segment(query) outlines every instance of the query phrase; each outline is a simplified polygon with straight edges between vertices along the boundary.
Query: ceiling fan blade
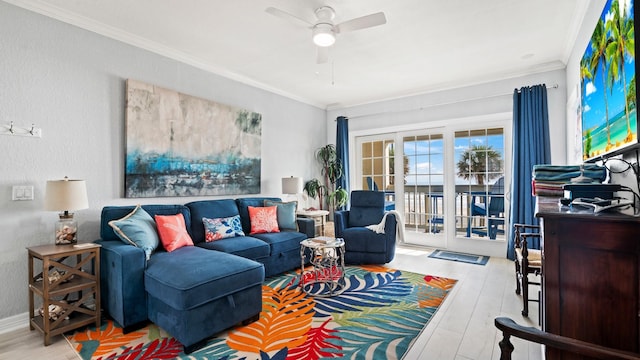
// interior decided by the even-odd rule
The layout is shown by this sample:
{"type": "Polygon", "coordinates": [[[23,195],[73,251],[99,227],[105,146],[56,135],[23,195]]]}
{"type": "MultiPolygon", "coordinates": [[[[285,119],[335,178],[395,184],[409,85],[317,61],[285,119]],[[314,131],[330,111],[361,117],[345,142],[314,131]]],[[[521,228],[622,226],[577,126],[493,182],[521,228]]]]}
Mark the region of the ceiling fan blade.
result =
{"type": "Polygon", "coordinates": [[[350,20],[346,21],[335,26],[335,32],[346,32],[351,31],[382,25],[386,23],[386,18],[383,12],[380,12],[372,14],[350,20]]]}
{"type": "Polygon", "coordinates": [[[306,27],[314,27],[312,22],[295,15],[289,13],[279,9],[272,7],[268,7],[265,11],[270,14],[281,18],[286,20],[296,25],[306,27]]]}
{"type": "Polygon", "coordinates": [[[329,52],[329,47],[323,47],[317,46],[317,61],[316,59],[317,64],[323,64],[328,62],[329,52]]]}

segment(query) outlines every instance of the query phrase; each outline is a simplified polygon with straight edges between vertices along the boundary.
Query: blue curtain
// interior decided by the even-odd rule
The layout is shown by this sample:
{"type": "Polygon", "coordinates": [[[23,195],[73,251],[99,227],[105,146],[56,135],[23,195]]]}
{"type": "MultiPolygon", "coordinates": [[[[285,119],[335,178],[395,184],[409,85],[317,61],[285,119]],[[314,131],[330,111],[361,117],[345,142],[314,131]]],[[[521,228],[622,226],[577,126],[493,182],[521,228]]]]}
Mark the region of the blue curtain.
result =
{"type": "MultiPolygon", "coordinates": [[[[531,183],[533,165],[540,164],[549,164],[551,160],[550,151],[548,114],[546,86],[543,84],[514,90],[513,99],[513,169],[511,186],[510,213],[511,224],[517,223],[538,225],[535,215],[535,199],[532,193],[531,183]]],[[[509,237],[507,258],[514,259],[514,231],[508,230],[509,237]]],[[[533,248],[540,249],[540,243],[531,244],[533,248]]]]}
{"type": "MultiPolygon", "coordinates": [[[[348,118],[340,115],[337,119],[337,126],[336,149],[338,158],[343,166],[343,174],[338,180],[336,185],[344,189],[350,194],[349,177],[349,147],[348,124],[348,118]]],[[[348,208],[348,203],[345,208],[348,208]]]]}

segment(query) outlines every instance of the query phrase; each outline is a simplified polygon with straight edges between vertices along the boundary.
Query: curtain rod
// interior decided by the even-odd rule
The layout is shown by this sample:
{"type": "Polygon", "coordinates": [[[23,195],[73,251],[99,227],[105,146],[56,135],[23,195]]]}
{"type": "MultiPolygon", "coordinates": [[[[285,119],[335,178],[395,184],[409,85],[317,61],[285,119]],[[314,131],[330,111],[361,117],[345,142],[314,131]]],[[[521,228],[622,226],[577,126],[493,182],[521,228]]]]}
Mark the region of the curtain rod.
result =
{"type": "MultiPolygon", "coordinates": [[[[349,119],[355,119],[373,116],[388,114],[393,114],[410,112],[417,111],[422,111],[432,107],[450,105],[467,102],[486,99],[511,95],[513,95],[513,92],[507,93],[489,95],[453,101],[427,105],[412,109],[394,111],[390,111],[375,113],[353,116],[345,116],[349,119]]],[[[545,85],[546,89],[559,89],[559,84],[554,84],[549,86],[545,85]]],[[[513,90],[520,92],[517,88],[513,90]]],[[[335,118],[334,121],[338,121],[335,118]]]]}
{"type": "MultiPolygon", "coordinates": [[[[556,84],[549,86],[545,85],[546,89],[556,89],[560,86],[557,84],[556,84]]],[[[516,89],[513,90],[516,91],[519,93],[521,92],[521,90],[516,88],[516,89]]],[[[530,85],[529,87],[531,87],[530,85]]]]}

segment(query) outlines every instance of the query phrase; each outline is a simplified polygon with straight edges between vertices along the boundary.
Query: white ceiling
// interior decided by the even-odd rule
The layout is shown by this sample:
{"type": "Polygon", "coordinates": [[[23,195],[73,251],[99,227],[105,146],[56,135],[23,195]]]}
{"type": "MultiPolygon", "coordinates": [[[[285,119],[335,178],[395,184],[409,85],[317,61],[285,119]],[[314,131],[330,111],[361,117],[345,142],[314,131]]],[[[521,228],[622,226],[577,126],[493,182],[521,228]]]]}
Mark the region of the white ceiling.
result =
{"type": "Polygon", "coordinates": [[[299,0],[3,0],[8,2],[225,76],[323,108],[335,108],[468,85],[555,69],[564,68],[588,5],[585,0],[299,0]],[[264,12],[270,6],[313,19],[313,9],[328,4],[336,10],[335,23],[381,11],[386,15],[387,23],[381,26],[339,34],[336,43],[330,50],[329,63],[316,65],[316,50],[311,40],[311,31],[264,12]]]}

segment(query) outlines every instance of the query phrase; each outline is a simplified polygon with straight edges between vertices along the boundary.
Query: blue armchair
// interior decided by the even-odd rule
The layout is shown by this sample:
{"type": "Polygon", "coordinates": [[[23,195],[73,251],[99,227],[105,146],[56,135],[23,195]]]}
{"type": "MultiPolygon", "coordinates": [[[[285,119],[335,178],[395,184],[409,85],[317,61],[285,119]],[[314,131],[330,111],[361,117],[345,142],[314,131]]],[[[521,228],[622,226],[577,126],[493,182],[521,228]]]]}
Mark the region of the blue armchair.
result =
{"type": "Polygon", "coordinates": [[[383,192],[373,191],[352,191],[351,196],[350,210],[336,211],[334,215],[335,238],[343,238],[345,242],[345,263],[350,264],[383,264],[392,261],[395,255],[396,227],[397,222],[394,214],[390,213],[386,217],[384,233],[376,233],[365,226],[379,224],[385,215],[385,197],[383,192]]]}

